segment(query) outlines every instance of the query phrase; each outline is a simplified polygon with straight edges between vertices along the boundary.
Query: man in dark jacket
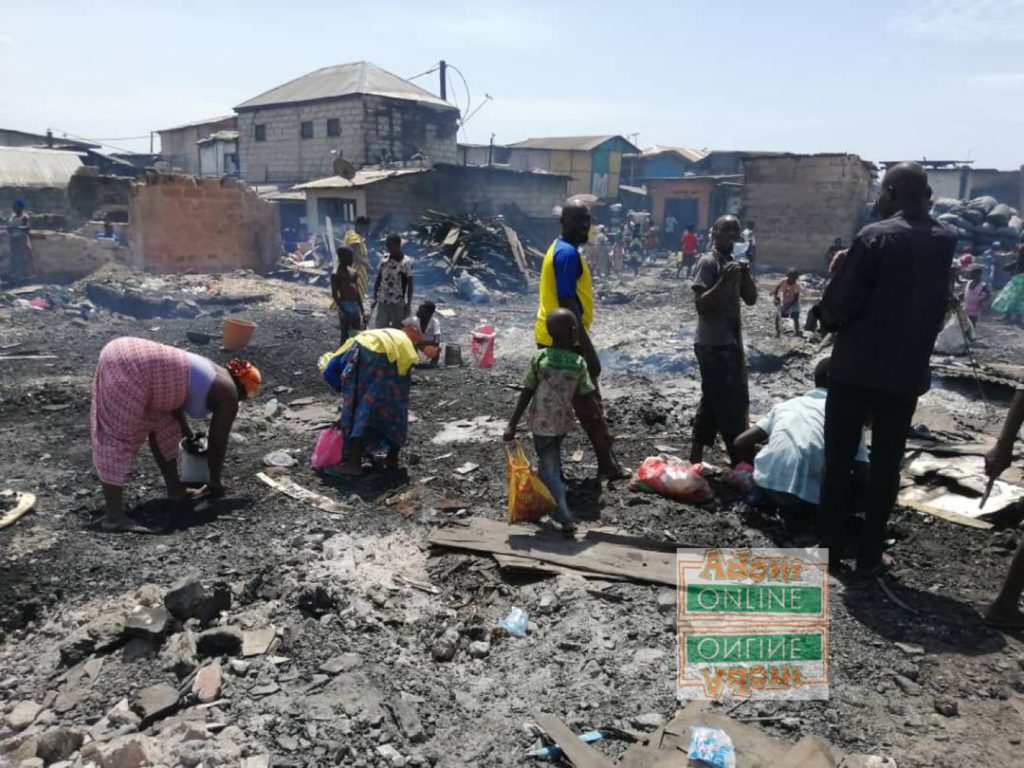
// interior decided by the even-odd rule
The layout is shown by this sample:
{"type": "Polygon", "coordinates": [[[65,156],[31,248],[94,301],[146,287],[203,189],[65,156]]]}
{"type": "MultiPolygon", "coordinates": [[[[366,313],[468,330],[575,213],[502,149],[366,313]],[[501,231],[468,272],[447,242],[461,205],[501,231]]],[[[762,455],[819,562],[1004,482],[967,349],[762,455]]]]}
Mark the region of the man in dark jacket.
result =
{"type": "Polygon", "coordinates": [[[918,397],[930,388],[930,354],[949,305],[949,275],[957,235],[929,216],[931,192],[925,170],[917,163],[905,163],[892,167],[883,178],[877,207],[882,219],[861,229],[837,270],[821,301],[822,326],[835,332],[825,424],[825,475],[821,504],[825,545],[830,547],[830,564],[836,568],[843,558],[850,511],[852,470],[864,422],[870,416],[872,426],[870,483],[866,503],[866,522],[857,552],[857,571],[869,576],[881,570],[886,525],[898,491],[900,466],[918,397]]]}

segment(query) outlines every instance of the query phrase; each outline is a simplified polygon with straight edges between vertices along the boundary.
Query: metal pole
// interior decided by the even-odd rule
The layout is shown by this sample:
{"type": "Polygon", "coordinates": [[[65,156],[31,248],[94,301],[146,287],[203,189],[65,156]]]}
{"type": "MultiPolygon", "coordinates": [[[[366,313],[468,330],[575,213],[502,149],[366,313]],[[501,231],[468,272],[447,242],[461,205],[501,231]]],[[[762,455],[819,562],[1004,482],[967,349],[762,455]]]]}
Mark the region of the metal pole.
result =
{"type": "Polygon", "coordinates": [[[447,66],[446,61],[442,60],[439,62],[440,82],[440,99],[447,102],[447,88],[446,84],[447,66]]]}

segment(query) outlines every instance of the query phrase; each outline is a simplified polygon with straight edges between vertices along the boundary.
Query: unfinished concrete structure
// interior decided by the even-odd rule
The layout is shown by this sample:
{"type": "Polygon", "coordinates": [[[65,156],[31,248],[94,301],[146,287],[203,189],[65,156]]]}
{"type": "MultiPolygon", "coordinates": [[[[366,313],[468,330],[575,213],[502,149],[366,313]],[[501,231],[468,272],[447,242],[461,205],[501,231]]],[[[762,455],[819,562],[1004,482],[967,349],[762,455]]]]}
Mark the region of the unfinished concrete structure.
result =
{"type": "Polygon", "coordinates": [[[782,268],[794,267],[806,271],[823,271],[826,251],[836,237],[842,237],[847,244],[865,220],[871,185],[876,167],[853,154],[829,154],[807,155],[781,154],[771,156],[749,157],[745,160],[745,180],[742,199],[742,214],[746,223],[755,222],[759,262],[782,268]]]}
{"type": "Polygon", "coordinates": [[[362,62],[322,68],[237,105],[241,175],[249,183],[275,182],[296,183],[328,176],[335,172],[335,160],[344,159],[357,169],[369,165],[422,160],[425,164],[456,161],[456,134],[459,116],[458,109],[425,90],[370,63],[362,62]]]}
{"type": "Polygon", "coordinates": [[[232,178],[198,178],[189,176],[150,174],[143,183],[134,186],[129,211],[131,226],[128,241],[139,266],[147,271],[159,273],[195,272],[221,272],[244,268],[261,272],[270,267],[280,256],[279,225],[277,206],[260,199],[252,189],[232,178]]]}

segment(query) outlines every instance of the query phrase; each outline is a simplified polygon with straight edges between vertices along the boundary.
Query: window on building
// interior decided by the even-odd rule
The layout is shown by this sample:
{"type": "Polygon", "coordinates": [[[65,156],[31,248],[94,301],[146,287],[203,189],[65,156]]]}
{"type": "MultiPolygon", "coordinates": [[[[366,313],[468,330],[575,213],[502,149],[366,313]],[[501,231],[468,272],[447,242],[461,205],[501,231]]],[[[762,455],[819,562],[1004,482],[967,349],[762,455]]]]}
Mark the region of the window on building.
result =
{"type": "Polygon", "coordinates": [[[326,135],[329,137],[335,137],[340,136],[341,132],[340,120],[336,118],[327,119],[326,135]]]}
{"type": "Polygon", "coordinates": [[[302,121],[300,127],[300,135],[302,139],[310,139],[314,137],[313,121],[302,121]]]}
{"type": "Polygon", "coordinates": [[[254,129],[254,135],[255,141],[260,142],[266,141],[266,124],[255,124],[254,129]]]}
{"type": "Polygon", "coordinates": [[[317,199],[317,212],[318,224],[322,227],[326,225],[325,218],[330,217],[334,226],[344,222],[354,222],[356,215],[356,203],[355,199],[321,197],[317,199]]]}

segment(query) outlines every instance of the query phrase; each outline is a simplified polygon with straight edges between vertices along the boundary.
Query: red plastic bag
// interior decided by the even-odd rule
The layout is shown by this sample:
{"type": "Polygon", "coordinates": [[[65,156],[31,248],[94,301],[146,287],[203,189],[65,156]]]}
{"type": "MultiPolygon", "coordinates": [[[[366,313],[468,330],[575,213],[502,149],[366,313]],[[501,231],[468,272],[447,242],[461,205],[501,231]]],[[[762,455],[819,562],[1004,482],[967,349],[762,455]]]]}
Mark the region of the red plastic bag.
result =
{"type": "Polygon", "coordinates": [[[647,457],[637,470],[629,485],[631,490],[658,494],[680,501],[691,503],[700,503],[713,499],[713,493],[707,481],[701,474],[701,464],[689,465],[665,456],[647,457]]]}
{"type": "Polygon", "coordinates": [[[732,487],[737,491],[744,494],[748,493],[754,488],[754,481],[753,477],[754,471],[754,467],[750,464],[746,462],[741,462],[730,472],[729,482],[732,487]]]}
{"type": "Polygon", "coordinates": [[[341,463],[343,456],[343,446],[344,440],[340,431],[335,427],[328,427],[320,432],[315,446],[311,456],[311,464],[314,470],[319,471],[341,463]]]}

